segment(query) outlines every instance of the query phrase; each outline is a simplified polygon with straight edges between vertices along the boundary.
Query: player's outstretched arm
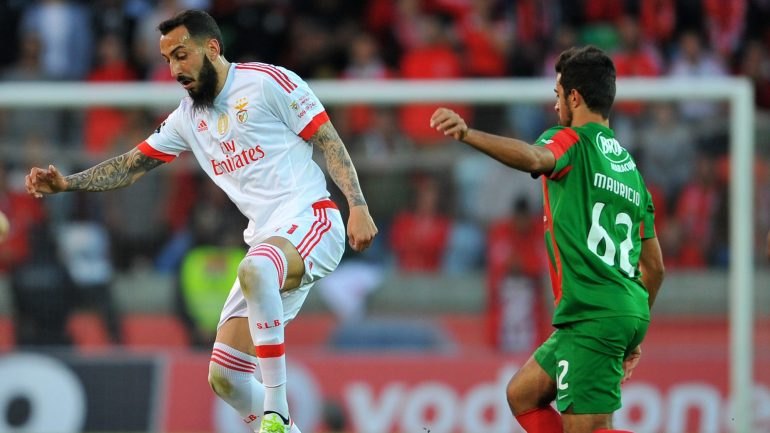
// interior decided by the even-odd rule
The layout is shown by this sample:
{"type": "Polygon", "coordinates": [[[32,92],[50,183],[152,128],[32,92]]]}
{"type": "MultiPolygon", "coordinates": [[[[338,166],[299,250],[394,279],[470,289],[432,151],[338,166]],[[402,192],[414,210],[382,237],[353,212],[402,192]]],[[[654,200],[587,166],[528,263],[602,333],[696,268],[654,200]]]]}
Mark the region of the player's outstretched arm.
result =
{"type": "Polygon", "coordinates": [[[544,147],[534,146],[520,140],[491,134],[469,128],[464,119],[455,112],[446,108],[438,108],[430,118],[430,126],[447,136],[450,136],[472,146],[504,164],[516,169],[532,173],[550,173],[555,166],[556,161],[552,152],[544,147]]]}
{"type": "Polygon", "coordinates": [[[109,159],[81,172],[67,176],[62,175],[55,166],[51,165],[46,169],[33,167],[25,180],[27,190],[29,194],[39,198],[47,194],[69,191],[106,191],[120,188],[130,185],[148,171],[162,164],[162,161],[144,155],[137,147],[122,155],[109,159]]]}
{"type": "Polygon", "coordinates": [[[327,120],[309,140],[313,144],[319,147],[324,154],[326,164],[329,175],[345,196],[348,202],[350,213],[347,229],[350,245],[355,251],[362,251],[370,245],[378,231],[369,213],[365,198],[361,190],[357,174],[351,159],[342,141],[332,123],[327,120]]]}
{"type": "Polygon", "coordinates": [[[640,270],[642,274],[641,278],[642,282],[647,290],[649,295],[649,299],[648,303],[650,308],[652,308],[664,277],[664,266],[661,249],[657,238],[642,239],[642,243],[639,264],[640,270]]]}

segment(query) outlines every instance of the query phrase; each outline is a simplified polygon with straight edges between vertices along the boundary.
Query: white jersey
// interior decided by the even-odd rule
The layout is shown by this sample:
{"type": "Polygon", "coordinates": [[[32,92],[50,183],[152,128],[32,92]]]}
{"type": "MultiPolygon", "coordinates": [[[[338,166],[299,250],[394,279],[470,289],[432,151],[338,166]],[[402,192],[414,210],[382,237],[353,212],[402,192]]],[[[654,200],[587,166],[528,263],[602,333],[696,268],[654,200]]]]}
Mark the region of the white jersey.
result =
{"type": "Polygon", "coordinates": [[[320,101],[301,78],[287,69],[262,63],[232,63],[223,88],[216,98],[213,107],[205,110],[194,110],[191,97],[186,97],[161,125],[139,148],[145,155],[168,162],[184,151],[191,151],[208,176],[224,191],[250,221],[243,239],[250,245],[265,238],[288,218],[299,215],[317,201],[329,196],[324,175],[312,158],[313,146],[306,141],[329,119],[320,101]]]}

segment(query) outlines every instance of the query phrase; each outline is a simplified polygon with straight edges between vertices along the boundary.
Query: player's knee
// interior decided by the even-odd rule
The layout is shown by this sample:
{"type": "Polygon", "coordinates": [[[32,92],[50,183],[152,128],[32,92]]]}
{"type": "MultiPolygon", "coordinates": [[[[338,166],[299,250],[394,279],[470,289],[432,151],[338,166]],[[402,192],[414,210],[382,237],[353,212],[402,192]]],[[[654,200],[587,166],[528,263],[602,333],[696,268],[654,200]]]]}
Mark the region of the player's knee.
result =
{"type": "Polygon", "coordinates": [[[520,414],[523,410],[527,410],[522,405],[519,389],[515,375],[508,383],[506,387],[506,399],[511,410],[514,415],[520,414]]]}
{"type": "Polygon", "coordinates": [[[531,389],[528,389],[523,379],[517,375],[514,375],[507,384],[506,389],[506,399],[510,409],[514,415],[516,415],[540,406],[540,399],[535,396],[531,389]]]}
{"type": "Polygon", "coordinates": [[[273,265],[270,261],[258,256],[246,256],[240,263],[238,269],[238,277],[241,288],[245,295],[256,292],[263,289],[262,284],[260,284],[261,278],[264,272],[265,272],[264,267],[273,265]]]}

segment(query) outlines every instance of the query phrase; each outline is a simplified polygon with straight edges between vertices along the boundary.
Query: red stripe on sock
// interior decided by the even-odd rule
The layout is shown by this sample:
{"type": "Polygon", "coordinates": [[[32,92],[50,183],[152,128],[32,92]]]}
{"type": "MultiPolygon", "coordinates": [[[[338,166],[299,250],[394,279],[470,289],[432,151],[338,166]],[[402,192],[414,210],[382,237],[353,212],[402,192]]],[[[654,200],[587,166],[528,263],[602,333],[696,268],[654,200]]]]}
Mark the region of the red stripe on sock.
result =
{"type": "Polygon", "coordinates": [[[282,288],[285,277],[284,263],[282,259],[281,254],[278,250],[277,247],[269,246],[269,244],[260,244],[250,250],[247,254],[247,256],[262,256],[267,258],[272,261],[273,265],[276,267],[278,274],[278,287],[282,288]]]}
{"type": "Polygon", "coordinates": [[[285,353],[285,346],[283,342],[279,344],[271,345],[263,345],[255,346],[257,357],[262,358],[270,358],[283,356],[285,353]]]}
{"type": "Polygon", "coordinates": [[[253,368],[249,369],[236,366],[221,358],[217,355],[211,356],[211,362],[218,364],[225,368],[241,372],[252,373],[256,370],[253,368]]]}
{"type": "Polygon", "coordinates": [[[278,278],[279,280],[279,288],[282,288],[285,277],[284,260],[282,252],[277,247],[267,244],[266,244],[261,248],[257,248],[258,251],[265,251],[271,255],[276,266],[279,274],[278,278]]]}
{"type": "Polygon", "coordinates": [[[218,356],[223,359],[224,359],[233,364],[239,366],[243,368],[251,368],[253,371],[256,367],[256,364],[237,357],[222,350],[214,348],[212,352],[212,356],[218,356]]]}

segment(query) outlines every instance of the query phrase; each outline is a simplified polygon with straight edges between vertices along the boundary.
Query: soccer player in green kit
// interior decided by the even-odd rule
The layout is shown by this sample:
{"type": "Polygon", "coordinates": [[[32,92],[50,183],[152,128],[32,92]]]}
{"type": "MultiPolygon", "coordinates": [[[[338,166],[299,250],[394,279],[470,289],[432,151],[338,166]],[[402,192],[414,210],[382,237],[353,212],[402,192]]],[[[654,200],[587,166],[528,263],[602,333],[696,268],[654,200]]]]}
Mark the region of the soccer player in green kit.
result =
{"type": "Polygon", "coordinates": [[[613,433],[612,413],[621,407],[620,386],[631,374],[641,355],[641,343],[646,333],[650,318],[650,310],[663,279],[662,254],[654,231],[654,210],[650,196],[631,156],[619,143],[609,125],[609,114],[615,95],[615,68],[610,58],[600,49],[591,46],[563,51],[556,65],[556,110],[560,124],[544,132],[534,145],[515,139],[494,135],[470,128],[460,116],[445,108],[438,109],[429,120],[432,127],[481,151],[510,167],[542,176],[545,210],[546,240],[555,304],[553,323],[556,330],[511,379],[507,388],[507,400],[516,419],[528,433],[613,433]],[[558,413],[550,404],[555,401],[558,413]]]}

